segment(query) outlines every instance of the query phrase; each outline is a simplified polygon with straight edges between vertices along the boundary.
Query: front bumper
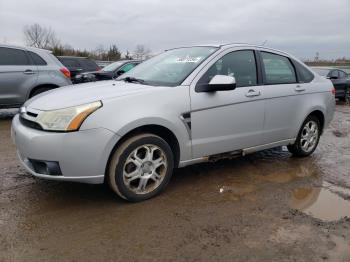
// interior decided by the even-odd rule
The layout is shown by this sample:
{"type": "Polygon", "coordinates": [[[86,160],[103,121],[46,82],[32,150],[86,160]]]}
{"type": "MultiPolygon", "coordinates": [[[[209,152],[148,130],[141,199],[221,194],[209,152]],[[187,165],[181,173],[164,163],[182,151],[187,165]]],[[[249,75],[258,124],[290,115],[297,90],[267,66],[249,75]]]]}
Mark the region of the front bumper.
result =
{"type": "Polygon", "coordinates": [[[96,184],[103,183],[105,171],[110,153],[118,140],[119,136],[109,130],[103,128],[99,128],[66,133],[62,133],[42,131],[27,127],[20,123],[19,118],[17,114],[12,121],[11,136],[17,148],[17,154],[23,166],[33,175],[37,177],[53,180],[71,181],[96,184]],[[31,163],[31,159],[43,161],[51,161],[58,162],[62,175],[50,175],[37,173],[31,163]]]}

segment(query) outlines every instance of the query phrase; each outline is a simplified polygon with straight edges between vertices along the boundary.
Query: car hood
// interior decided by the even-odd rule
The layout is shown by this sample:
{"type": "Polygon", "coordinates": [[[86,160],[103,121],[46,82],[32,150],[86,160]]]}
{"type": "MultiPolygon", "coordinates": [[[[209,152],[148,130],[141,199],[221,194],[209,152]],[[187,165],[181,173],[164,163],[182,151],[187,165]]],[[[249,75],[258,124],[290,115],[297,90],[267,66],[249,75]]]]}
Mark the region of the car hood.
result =
{"type": "Polygon", "coordinates": [[[128,96],[145,92],[151,92],[155,89],[162,88],[147,85],[143,85],[135,83],[128,83],[121,81],[110,80],[108,81],[95,82],[89,83],[62,87],[46,92],[34,97],[26,102],[24,106],[38,110],[52,110],[70,107],[89,103],[101,100],[101,101],[112,98],[119,97],[128,96]]]}

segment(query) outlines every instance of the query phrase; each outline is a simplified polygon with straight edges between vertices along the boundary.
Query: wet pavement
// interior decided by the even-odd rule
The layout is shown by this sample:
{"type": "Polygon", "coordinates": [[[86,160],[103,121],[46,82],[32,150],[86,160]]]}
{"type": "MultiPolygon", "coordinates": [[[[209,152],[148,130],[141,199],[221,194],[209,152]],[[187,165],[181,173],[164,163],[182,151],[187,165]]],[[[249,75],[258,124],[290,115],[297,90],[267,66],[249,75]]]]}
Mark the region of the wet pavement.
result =
{"type": "Polygon", "coordinates": [[[311,157],[302,159],[293,158],[283,147],[230,160],[201,164],[177,170],[165,192],[155,198],[145,202],[134,204],[127,203],[117,197],[104,185],[90,185],[42,180],[31,177],[19,164],[10,137],[10,122],[15,110],[0,110],[0,261],[350,261],[350,106],[339,104],[333,121],[322,137],[318,148],[311,157]]]}

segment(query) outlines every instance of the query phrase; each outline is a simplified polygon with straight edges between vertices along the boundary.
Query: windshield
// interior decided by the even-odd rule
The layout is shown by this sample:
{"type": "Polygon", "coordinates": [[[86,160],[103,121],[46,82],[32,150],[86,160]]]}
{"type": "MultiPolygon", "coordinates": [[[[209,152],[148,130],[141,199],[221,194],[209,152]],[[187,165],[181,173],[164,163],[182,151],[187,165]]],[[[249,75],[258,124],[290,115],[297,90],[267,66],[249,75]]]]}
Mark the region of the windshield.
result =
{"type": "Polygon", "coordinates": [[[101,70],[101,71],[108,72],[114,71],[122,65],[125,63],[122,61],[118,61],[120,62],[115,62],[108,65],[101,70]]]}
{"type": "Polygon", "coordinates": [[[328,74],[330,70],[328,69],[314,68],[312,69],[320,75],[326,77],[328,74]]]}
{"type": "Polygon", "coordinates": [[[210,55],[218,49],[214,47],[191,47],[187,48],[180,48],[167,51],[142,63],[129,72],[120,77],[118,80],[129,79],[133,78],[140,80],[145,84],[153,85],[174,86],[181,84],[190,73],[210,55]]]}

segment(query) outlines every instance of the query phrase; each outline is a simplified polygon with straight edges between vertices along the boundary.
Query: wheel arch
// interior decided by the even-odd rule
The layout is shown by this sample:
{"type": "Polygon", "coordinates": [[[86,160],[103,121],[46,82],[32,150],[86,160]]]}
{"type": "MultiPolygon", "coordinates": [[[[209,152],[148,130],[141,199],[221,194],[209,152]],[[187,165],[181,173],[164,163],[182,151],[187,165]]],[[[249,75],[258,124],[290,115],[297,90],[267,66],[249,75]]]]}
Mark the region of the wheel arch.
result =
{"type": "Polygon", "coordinates": [[[312,116],[310,115],[317,117],[319,119],[321,127],[321,133],[322,135],[325,123],[325,114],[320,110],[312,110],[314,111],[310,112],[308,116],[312,116]]]}
{"type": "Polygon", "coordinates": [[[41,88],[47,88],[54,89],[60,87],[57,85],[53,84],[49,83],[51,84],[47,83],[49,84],[43,84],[37,85],[32,88],[31,89],[28,93],[27,98],[28,99],[32,97],[33,93],[37,90],[41,88]]]}
{"type": "Polygon", "coordinates": [[[142,125],[131,129],[124,133],[121,137],[116,143],[112,149],[109,155],[105,171],[105,174],[107,174],[111,159],[114,153],[123,142],[132,137],[144,133],[148,133],[156,135],[160,137],[166,141],[169,145],[174,155],[174,167],[178,167],[180,160],[180,145],[178,139],[172,130],[162,125],[156,124],[148,124],[146,125],[142,125]]]}
{"type": "Polygon", "coordinates": [[[298,134],[304,122],[307,118],[308,117],[312,115],[316,116],[319,120],[321,125],[321,133],[322,135],[325,124],[325,113],[322,108],[318,108],[314,108],[308,112],[309,113],[303,118],[299,124],[298,132],[298,134]]]}

